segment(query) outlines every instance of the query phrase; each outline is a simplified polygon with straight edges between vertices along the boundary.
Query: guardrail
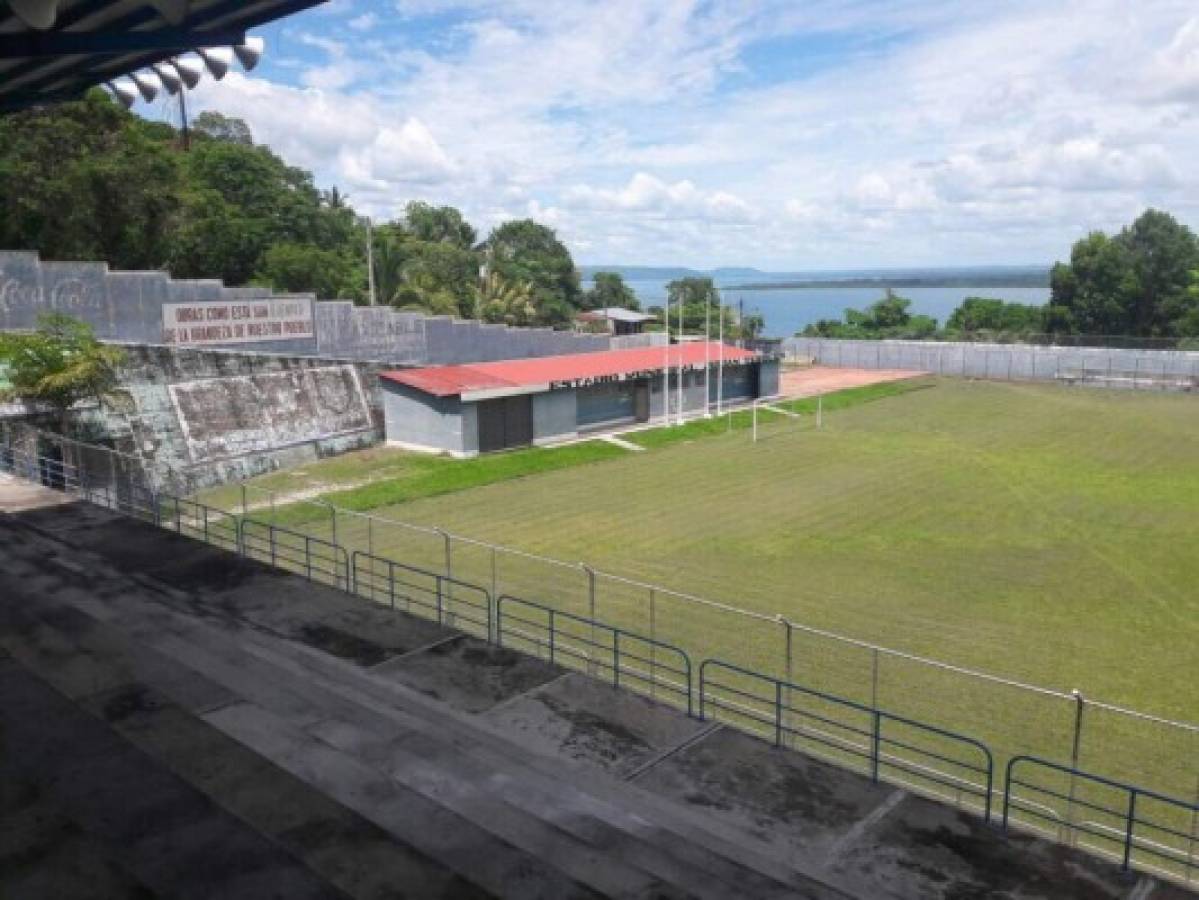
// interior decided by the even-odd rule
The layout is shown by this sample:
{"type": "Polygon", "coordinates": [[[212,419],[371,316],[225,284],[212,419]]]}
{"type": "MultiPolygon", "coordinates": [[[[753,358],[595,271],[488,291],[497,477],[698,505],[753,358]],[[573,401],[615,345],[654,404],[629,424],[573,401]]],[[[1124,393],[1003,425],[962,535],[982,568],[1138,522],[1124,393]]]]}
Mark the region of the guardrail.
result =
{"type": "Polygon", "coordinates": [[[310,581],[329,583],[340,589],[349,591],[351,582],[349,568],[349,560],[346,550],[339,545],[292,530],[243,517],[239,526],[239,544],[243,555],[269,562],[273,566],[302,574],[310,581]]]}
{"type": "Polygon", "coordinates": [[[1120,846],[1121,867],[1127,872],[1132,866],[1134,851],[1180,867],[1189,879],[1196,866],[1196,834],[1194,824],[1199,818],[1199,805],[1044,759],[1025,755],[1013,757],[1007,764],[1003,800],[1002,825],[1007,830],[1013,812],[1104,842],[1120,846]],[[1172,811],[1181,818],[1189,818],[1192,830],[1188,833],[1146,816],[1144,809],[1148,802],[1172,811]],[[1064,790],[1018,779],[1015,772],[1018,766],[1052,772],[1066,782],[1064,790]],[[1118,806],[1108,806],[1079,796],[1079,782],[1085,787],[1096,787],[1105,792],[1115,792],[1128,799],[1118,806]],[[1108,821],[1075,821],[1075,810],[1081,810],[1084,816],[1103,817],[1108,821]],[[1067,811],[1064,821],[1046,801],[1064,806],[1067,811]],[[1015,792],[1022,788],[1042,799],[1036,801],[1021,797],[1015,792]],[[1161,841],[1173,839],[1187,848],[1175,847],[1161,841]]]}
{"type": "Polygon", "coordinates": [[[160,526],[184,535],[196,538],[213,545],[241,553],[241,540],[237,518],[225,512],[190,499],[168,494],[158,496],[155,506],[160,526]]]}
{"type": "Polygon", "coordinates": [[[386,599],[395,610],[399,601],[407,612],[414,608],[420,613],[435,619],[440,624],[456,627],[459,622],[465,622],[480,630],[490,643],[493,639],[493,620],[491,595],[486,589],[468,582],[357,550],[352,554],[351,575],[352,593],[374,600],[386,599]]]}
{"type": "Polygon", "coordinates": [[[786,746],[789,738],[809,741],[837,754],[864,760],[875,783],[889,769],[977,799],[982,808],[984,821],[990,821],[994,772],[993,754],[985,744],[964,735],[716,660],[704,660],[699,669],[699,717],[705,720],[712,708],[724,712],[733,725],[763,736],[771,735],[776,746],[786,746]],[[969,748],[973,759],[949,755],[953,749],[969,748]],[[724,672],[729,681],[714,680],[712,670],[724,672]],[[852,721],[839,721],[834,715],[848,711],[852,721]],[[754,686],[767,685],[766,694],[754,692],[754,686]],[[798,695],[808,708],[803,708],[793,702],[798,695]]]}
{"type": "Polygon", "coordinates": [[[545,649],[551,663],[587,670],[592,675],[609,673],[614,686],[627,688],[655,698],[660,690],[684,704],[688,715],[693,715],[692,663],[688,654],[676,646],[514,596],[504,594],[496,603],[496,642],[501,646],[513,639],[532,647],[539,657],[545,649]],[[512,611],[513,606],[524,612],[524,616],[512,611]],[[505,625],[516,622],[516,628],[505,625]]]}

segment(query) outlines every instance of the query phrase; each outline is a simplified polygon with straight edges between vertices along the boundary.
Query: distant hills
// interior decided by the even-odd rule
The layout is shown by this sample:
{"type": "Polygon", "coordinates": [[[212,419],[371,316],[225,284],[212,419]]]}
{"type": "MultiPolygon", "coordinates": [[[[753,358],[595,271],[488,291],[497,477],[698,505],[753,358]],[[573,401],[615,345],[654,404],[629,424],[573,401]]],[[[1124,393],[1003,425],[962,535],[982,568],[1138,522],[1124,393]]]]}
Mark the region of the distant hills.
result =
{"type": "Polygon", "coordinates": [[[684,267],[610,266],[580,266],[584,280],[590,279],[596,271],[616,272],[628,281],[665,281],[688,277],[711,277],[720,288],[740,290],[767,290],[818,287],[889,287],[897,289],[912,287],[1047,287],[1049,283],[1049,266],[991,266],[891,269],[838,270],[802,272],[770,272],[748,267],[726,267],[709,270],[698,270],[684,267]]]}

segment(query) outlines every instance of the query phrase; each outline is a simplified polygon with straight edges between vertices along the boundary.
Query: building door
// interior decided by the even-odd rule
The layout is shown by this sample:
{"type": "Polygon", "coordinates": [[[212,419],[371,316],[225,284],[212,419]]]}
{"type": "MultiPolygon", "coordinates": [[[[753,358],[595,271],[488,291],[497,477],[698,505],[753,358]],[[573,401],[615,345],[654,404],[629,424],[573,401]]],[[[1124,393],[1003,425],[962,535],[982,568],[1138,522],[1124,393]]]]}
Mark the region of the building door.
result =
{"type": "Polygon", "coordinates": [[[650,385],[648,381],[644,380],[638,380],[635,385],[634,408],[634,417],[637,422],[648,422],[650,415],[650,385]]]}
{"type": "Polygon", "coordinates": [[[479,452],[489,452],[533,444],[532,397],[527,395],[479,402],[477,406],[479,441],[479,452]]]}

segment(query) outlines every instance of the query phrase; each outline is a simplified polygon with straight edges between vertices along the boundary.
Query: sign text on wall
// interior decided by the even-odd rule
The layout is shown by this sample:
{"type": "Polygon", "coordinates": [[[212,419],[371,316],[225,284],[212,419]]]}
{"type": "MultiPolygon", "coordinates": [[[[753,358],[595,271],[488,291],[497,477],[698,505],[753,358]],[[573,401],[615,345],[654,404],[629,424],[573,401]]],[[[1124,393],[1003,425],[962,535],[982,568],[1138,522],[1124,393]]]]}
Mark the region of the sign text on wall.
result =
{"type": "Polygon", "coordinates": [[[189,303],[168,303],[163,305],[163,343],[195,345],[310,339],[314,337],[312,301],[307,298],[273,298],[256,300],[212,301],[189,303]]]}

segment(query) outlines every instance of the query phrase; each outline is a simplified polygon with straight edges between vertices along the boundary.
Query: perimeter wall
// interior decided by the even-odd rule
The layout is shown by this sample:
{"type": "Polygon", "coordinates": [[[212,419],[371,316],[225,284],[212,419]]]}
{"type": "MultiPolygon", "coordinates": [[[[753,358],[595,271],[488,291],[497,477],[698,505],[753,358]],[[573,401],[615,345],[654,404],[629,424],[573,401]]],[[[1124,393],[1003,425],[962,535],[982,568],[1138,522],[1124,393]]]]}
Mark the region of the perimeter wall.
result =
{"type": "Polygon", "coordinates": [[[1199,351],[1175,351],[1066,347],[954,342],[846,340],[796,337],[784,340],[784,354],[791,358],[810,359],[818,364],[870,369],[907,369],[943,375],[1008,380],[1052,380],[1086,374],[1139,376],[1146,379],[1166,376],[1199,377],[1199,351]]]}

